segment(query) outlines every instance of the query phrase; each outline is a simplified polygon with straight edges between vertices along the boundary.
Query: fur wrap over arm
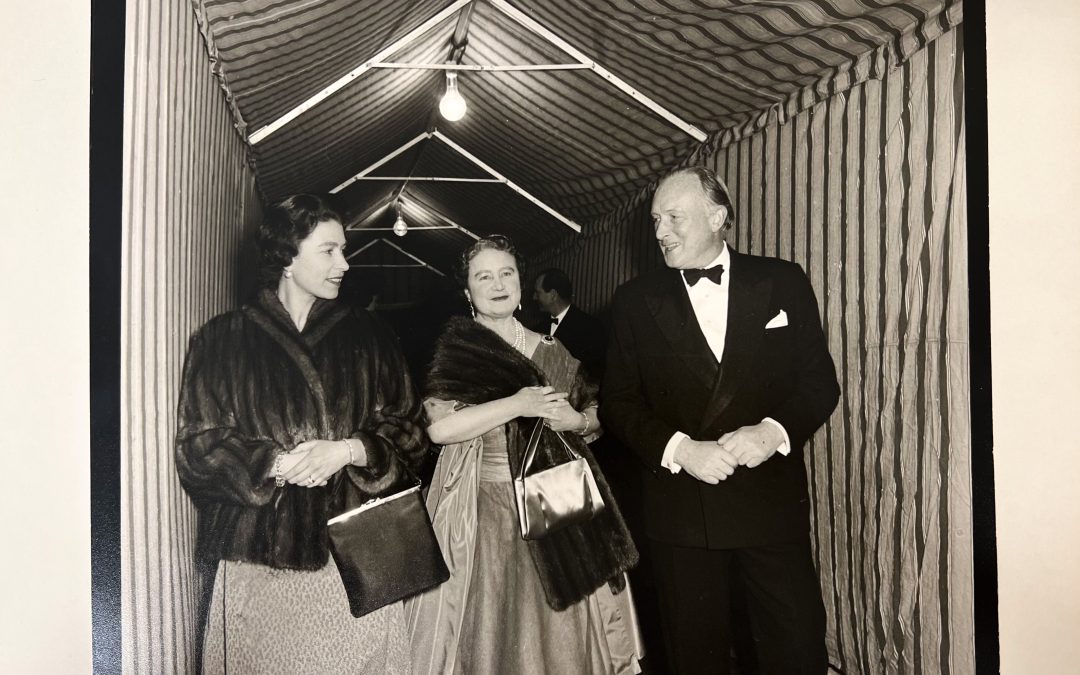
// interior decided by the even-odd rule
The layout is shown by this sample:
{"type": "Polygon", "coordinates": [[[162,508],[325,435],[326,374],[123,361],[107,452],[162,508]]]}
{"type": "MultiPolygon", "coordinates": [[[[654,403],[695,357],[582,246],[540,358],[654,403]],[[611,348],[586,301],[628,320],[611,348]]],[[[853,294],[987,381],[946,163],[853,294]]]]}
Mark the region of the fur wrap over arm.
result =
{"type": "MultiPolygon", "coordinates": [[[[544,347],[558,350],[553,372],[558,378],[552,381],[535,363],[512,348],[495,333],[467,318],[453,318],[437,342],[425,389],[426,397],[477,404],[510,396],[523,387],[549,385],[568,393],[570,404],[579,409],[596,401],[596,388],[582,378],[580,364],[557,342],[544,347]]],[[[609,582],[618,590],[624,583],[623,572],[637,563],[638,554],[610,489],[589,448],[578,434],[566,433],[562,437],[588,461],[607,508],[585,523],[568,526],[538,540],[528,542],[528,547],[550,606],[557,610],[565,609],[609,582]]],[[[507,423],[507,447],[511,472],[515,475],[520,466],[528,435],[536,422],[536,418],[518,418],[507,423]]],[[[537,453],[537,470],[566,461],[566,453],[555,433],[548,430],[541,438],[537,453]]]]}

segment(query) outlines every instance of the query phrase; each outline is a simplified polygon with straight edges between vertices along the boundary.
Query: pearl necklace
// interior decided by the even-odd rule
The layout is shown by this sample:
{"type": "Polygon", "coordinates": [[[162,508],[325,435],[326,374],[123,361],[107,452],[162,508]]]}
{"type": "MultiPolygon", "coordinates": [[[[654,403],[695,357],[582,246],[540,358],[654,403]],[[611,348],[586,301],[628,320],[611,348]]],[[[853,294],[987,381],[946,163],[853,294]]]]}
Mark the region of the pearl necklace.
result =
{"type": "Polygon", "coordinates": [[[524,355],[525,353],[525,330],[521,323],[515,318],[513,319],[514,325],[514,340],[512,344],[512,347],[524,355]]]}

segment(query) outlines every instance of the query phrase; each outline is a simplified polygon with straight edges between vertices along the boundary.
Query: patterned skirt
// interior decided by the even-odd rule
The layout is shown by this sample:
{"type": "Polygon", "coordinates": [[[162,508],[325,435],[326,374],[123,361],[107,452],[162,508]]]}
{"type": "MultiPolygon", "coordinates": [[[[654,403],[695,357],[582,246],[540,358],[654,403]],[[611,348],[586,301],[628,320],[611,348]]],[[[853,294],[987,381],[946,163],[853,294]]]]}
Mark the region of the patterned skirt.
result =
{"type": "Polygon", "coordinates": [[[257,564],[227,561],[220,561],[215,579],[204,644],[203,673],[261,674],[265,673],[407,675],[411,668],[409,647],[401,603],[392,604],[359,618],[352,617],[336,565],[332,557],[324,568],[314,571],[280,570],[257,564]]]}

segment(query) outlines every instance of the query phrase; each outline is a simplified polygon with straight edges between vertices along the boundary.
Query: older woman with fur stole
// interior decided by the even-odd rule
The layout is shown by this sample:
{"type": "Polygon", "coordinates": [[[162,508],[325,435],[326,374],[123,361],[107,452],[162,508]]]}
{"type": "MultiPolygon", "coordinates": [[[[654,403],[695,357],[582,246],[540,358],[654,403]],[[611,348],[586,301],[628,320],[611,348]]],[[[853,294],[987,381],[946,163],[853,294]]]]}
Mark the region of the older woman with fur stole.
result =
{"type": "Polygon", "coordinates": [[[263,288],[250,305],[212,319],[192,337],[184,369],[175,455],[181,482],[198,506],[197,558],[217,568],[204,642],[205,672],[272,673],[407,673],[411,667],[401,602],[356,619],[352,617],[341,578],[328,549],[327,519],[359,492],[373,492],[395,481],[404,463],[418,464],[426,447],[419,421],[420,408],[394,335],[372,315],[334,301],[348,267],[343,252],[346,242],[340,216],[318,195],[296,195],[270,207],[259,235],[263,288]]]}
{"type": "MultiPolygon", "coordinates": [[[[556,339],[526,330],[513,315],[521,299],[521,262],[508,238],[498,236],[480,240],[465,252],[458,273],[475,318],[453,318],[438,341],[424,396],[431,440],[443,446],[426,502],[452,577],[441,586],[405,602],[413,651],[413,673],[428,675],[447,673],[638,673],[641,648],[624,572],[637,561],[637,553],[609,490],[583,438],[600,430],[596,415],[596,387],[583,380],[581,366],[556,339]],[[540,539],[525,541],[520,534],[512,480],[522,462],[522,454],[537,417],[564,436],[589,462],[606,507],[590,519],[550,533],[540,539]]],[[[541,447],[538,454],[550,463],[555,447],[541,447]]]]}

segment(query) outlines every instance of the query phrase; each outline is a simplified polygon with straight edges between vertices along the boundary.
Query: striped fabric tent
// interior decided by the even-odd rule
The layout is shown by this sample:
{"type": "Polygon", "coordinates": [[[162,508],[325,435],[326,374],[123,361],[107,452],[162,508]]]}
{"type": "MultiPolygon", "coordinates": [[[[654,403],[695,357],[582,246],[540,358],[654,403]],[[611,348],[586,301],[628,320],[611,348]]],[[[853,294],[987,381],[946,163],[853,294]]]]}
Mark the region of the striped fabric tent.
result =
{"type": "MultiPolygon", "coordinates": [[[[360,238],[365,229],[393,226],[395,210],[385,208],[373,218],[357,218],[399,196],[427,209],[404,217],[430,227],[437,221],[465,224],[478,235],[510,230],[527,254],[536,254],[575,236],[559,216],[589,231],[601,228],[661,172],[688,159],[708,137],[730,139],[778,118],[782,121],[821,98],[874,77],[961,21],[961,5],[955,0],[912,0],[894,3],[827,0],[788,2],[661,2],[581,0],[562,2],[470,0],[280,2],[207,0],[193,3],[217,74],[231,107],[237,129],[247,138],[262,194],[269,199],[300,191],[340,191],[360,238]],[[462,121],[448,122],[438,114],[436,106],[445,88],[445,70],[422,67],[460,63],[457,82],[470,108],[462,121]],[[488,179],[498,182],[446,183],[388,180],[407,176],[488,179]],[[542,207],[507,187],[507,181],[538,200],[542,207]],[[496,70],[505,67],[538,68],[549,64],[554,70],[496,70]]],[[[468,239],[419,229],[399,243],[425,252],[437,268],[445,270],[468,239]]]]}
{"type": "Polygon", "coordinates": [[[732,243],[738,250],[795,260],[812,279],[843,391],[840,406],[807,451],[815,548],[828,612],[830,662],[844,673],[966,673],[974,671],[972,578],[963,32],[961,0],[128,0],[126,41],[123,488],[124,672],[193,671],[199,578],[191,560],[195,512],[177,482],[172,460],[176,397],[187,336],[207,318],[237,305],[244,287],[243,244],[266,202],[299,191],[334,191],[345,205],[353,277],[380,287],[380,302],[399,307],[445,290],[459,253],[479,235],[509,233],[532,264],[562,266],[576,282],[578,305],[602,316],[617,285],[662,263],[648,221],[648,197],[660,174],[680,165],[703,163],[717,170],[735,195],[737,222],[732,243]],[[469,108],[460,121],[448,122],[437,110],[451,68],[469,108]],[[409,226],[404,237],[391,232],[399,215],[409,226]]]}

